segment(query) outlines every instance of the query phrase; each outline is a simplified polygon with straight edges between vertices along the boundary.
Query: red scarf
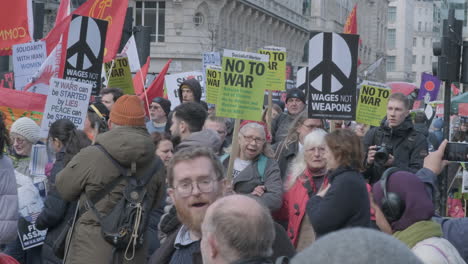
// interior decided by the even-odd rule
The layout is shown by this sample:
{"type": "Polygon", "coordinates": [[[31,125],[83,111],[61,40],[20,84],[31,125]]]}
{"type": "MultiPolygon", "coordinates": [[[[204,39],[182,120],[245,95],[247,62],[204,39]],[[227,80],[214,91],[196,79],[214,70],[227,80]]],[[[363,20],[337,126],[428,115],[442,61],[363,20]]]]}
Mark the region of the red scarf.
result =
{"type": "Polygon", "coordinates": [[[329,183],[328,178],[326,174],[326,169],[317,169],[311,170],[307,168],[304,172],[303,176],[304,175],[306,179],[308,179],[309,182],[311,186],[313,193],[316,193],[318,190],[313,179],[315,177],[324,175],[324,179],[322,185],[324,187],[326,187],[329,183]]]}

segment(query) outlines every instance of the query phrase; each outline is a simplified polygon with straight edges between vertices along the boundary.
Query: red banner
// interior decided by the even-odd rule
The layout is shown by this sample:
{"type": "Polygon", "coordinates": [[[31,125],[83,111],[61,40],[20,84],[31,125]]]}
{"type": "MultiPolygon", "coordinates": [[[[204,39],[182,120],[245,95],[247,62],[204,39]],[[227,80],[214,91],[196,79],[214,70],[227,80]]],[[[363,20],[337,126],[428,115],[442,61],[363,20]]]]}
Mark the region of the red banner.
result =
{"type": "Polygon", "coordinates": [[[8,129],[13,122],[21,117],[28,117],[34,120],[40,127],[47,96],[40,94],[7,89],[0,89],[0,111],[4,113],[6,117],[6,121],[5,122],[8,129]]]}
{"type": "Polygon", "coordinates": [[[12,47],[13,45],[27,42],[31,40],[28,23],[28,0],[17,0],[11,1],[5,0],[7,1],[2,1],[2,5],[0,9],[0,56],[11,55],[12,53],[12,47]]]}
{"type": "Polygon", "coordinates": [[[436,116],[439,117],[443,117],[444,115],[444,104],[437,104],[436,107],[436,116]]]}
{"type": "Polygon", "coordinates": [[[459,103],[458,106],[458,115],[461,116],[468,117],[468,103],[459,103]]]}

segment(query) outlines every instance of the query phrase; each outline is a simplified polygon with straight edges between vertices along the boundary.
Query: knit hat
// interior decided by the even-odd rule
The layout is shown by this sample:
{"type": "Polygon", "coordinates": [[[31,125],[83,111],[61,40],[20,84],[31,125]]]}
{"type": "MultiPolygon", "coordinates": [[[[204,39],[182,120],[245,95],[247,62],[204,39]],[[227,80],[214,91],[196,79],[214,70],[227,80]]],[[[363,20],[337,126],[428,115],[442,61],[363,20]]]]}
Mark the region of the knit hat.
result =
{"type": "Polygon", "coordinates": [[[370,263],[389,264],[396,264],[400,263],[411,264],[422,264],[423,262],[404,244],[395,238],[382,232],[371,229],[363,228],[350,228],[330,233],[320,238],[310,246],[299,253],[291,260],[291,264],[317,264],[322,263],[339,264],[343,263],[354,264],[370,263]]]}
{"type": "Polygon", "coordinates": [[[305,105],[306,101],[306,97],[304,93],[304,92],[297,88],[292,88],[287,91],[286,102],[287,103],[290,98],[297,98],[301,100],[305,105]]]}
{"type": "Polygon", "coordinates": [[[168,115],[171,110],[171,102],[168,100],[161,97],[157,97],[153,99],[152,102],[158,103],[167,115],[168,115]]]}
{"type": "Polygon", "coordinates": [[[109,113],[110,113],[108,109],[104,104],[100,102],[95,102],[97,103],[90,104],[88,108],[88,112],[89,111],[96,113],[100,118],[105,119],[106,123],[108,121],[109,117],[109,113]]]}
{"type": "Polygon", "coordinates": [[[34,144],[38,142],[40,139],[40,127],[31,119],[27,117],[21,117],[13,123],[11,128],[10,133],[15,133],[20,135],[27,139],[30,143],[34,144]]]}
{"type": "Polygon", "coordinates": [[[110,121],[116,125],[127,126],[145,126],[145,112],[143,108],[142,101],[135,95],[123,95],[116,101],[112,108],[110,115],[110,121]]]}

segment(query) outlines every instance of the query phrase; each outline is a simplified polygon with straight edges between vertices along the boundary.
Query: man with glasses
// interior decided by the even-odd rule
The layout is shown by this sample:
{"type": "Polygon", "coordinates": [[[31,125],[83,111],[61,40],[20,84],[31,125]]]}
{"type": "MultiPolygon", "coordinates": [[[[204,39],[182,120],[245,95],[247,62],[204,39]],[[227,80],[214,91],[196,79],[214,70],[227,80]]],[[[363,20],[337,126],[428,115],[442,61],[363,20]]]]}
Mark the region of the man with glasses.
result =
{"type": "Polygon", "coordinates": [[[168,116],[171,110],[171,102],[168,100],[161,97],[157,97],[152,100],[151,106],[150,104],[149,108],[150,120],[146,123],[146,127],[149,133],[157,132],[161,133],[165,132],[166,125],[168,116]]]}
{"type": "Polygon", "coordinates": [[[225,183],[224,176],[224,169],[214,152],[207,148],[203,147],[193,147],[183,149],[176,153],[170,162],[167,171],[168,194],[174,203],[177,211],[177,216],[183,225],[170,235],[156,252],[152,256],[149,263],[166,264],[164,263],[179,264],[202,263],[200,250],[201,228],[201,224],[203,220],[207,209],[212,203],[223,195],[225,183]]]}

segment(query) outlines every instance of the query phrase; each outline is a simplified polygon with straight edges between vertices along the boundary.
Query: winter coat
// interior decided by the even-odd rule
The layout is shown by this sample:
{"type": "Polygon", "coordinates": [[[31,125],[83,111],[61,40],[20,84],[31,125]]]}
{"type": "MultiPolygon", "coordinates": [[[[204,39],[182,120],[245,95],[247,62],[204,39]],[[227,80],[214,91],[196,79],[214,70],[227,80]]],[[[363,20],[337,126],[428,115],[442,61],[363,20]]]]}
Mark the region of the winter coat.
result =
{"type": "Polygon", "coordinates": [[[350,168],[339,167],[331,172],[328,177],[330,186],[326,194],[322,197],[316,195],[311,197],[306,206],[307,213],[313,227],[318,237],[337,230],[349,227],[370,227],[370,205],[369,198],[364,178],[359,172],[350,168]]]}
{"type": "Polygon", "coordinates": [[[217,153],[221,147],[222,143],[218,134],[214,130],[208,129],[206,129],[201,131],[192,133],[178,144],[175,151],[176,152],[182,149],[195,146],[199,146],[208,147],[212,149],[215,153],[217,153]]]}
{"type": "Polygon", "coordinates": [[[465,264],[465,262],[455,247],[447,240],[443,238],[437,237],[433,237],[425,239],[419,242],[411,249],[413,253],[417,256],[426,264],[465,264]]]}
{"type": "Polygon", "coordinates": [[[55,187],[55,183],[56,175],[64,168],[63,151],[56,154],[56,160],[52,169],[50,178],[51,188],[45,201],[43,210],[36,220],[35,226],[40,230],[48,229],[46,238],[42,247],[42,259],[44,264],[51,263],[61,264],[63,261],[55,256],[53,250],[53,245],[59,237],[63,229],[67,227],[67,222],[74,217],[76,206],[76,202],[69,202],[62,199],[55,187]]]}
{"type": "Polygon", "coordinates": [[[202,93],[202,88],[198,80],[194,79],[188,79],[184,81],[179,85],[178,93],[181,104],[182,102],[182,91],[181,87],[184,85],[188,86],[192,91],[194,96],[195,102],[199,102],[201,101],[202,93]]]}
{"type": "MultiPolygon", "coordinates": [[[[98,193],[103,191],[105,186],[120,176],[119,170],[105,154],[95,146],[89,146],[80,151],[57,176],[56,185],[61,196],[68,201],[74,201],[80,198],[80,204],[86,204],[86,197],[95,197],[98,193]]],[[[116,161],[128,169],[134,161],[136,164],[136,177],[142,177],[153,164],[155,150],[150,137],[145,127],[118,127],[97,136],[96,142],[104,147],[116,161]]],[[[87,210],[76,222],[70,245],[70,251],[68,255],[67,263],[108,263],[113,255],[112,252],[114,248],[102,238],[100,223],[92,210],[87,210]]],[[[164,190],[164,169],[160,169],[153,177],[147,185],[147,195],[153,207],[160,203],[164,190]]],[[[112,191],[95,204],[101,216],[109,213],[120,199],[126,182],[121,180],[112,191]]],[[[147,255],[147,248],[146,244],[141,248],[137,249],[133,260],[127,261],[123,259],[123,252],[119,252],[115,257],[123,263],[145,263],[147,255]]]]}
{"type": "Polygon", "coordinates": [[[436,222],[441,224],[442,229],[443,233],[443,238],[447,239],[458,251],[463,259],[468,263],[468,218],[464,217],[465,218],[449,218],[433,217],[432,220],[436,222]]]}
{"type": "Polygon", "coordinates": [[[285,145],[285,140],[284,140],[277,146],[275,158],[277,160],[280,170],[283,182],[284,182],[285,179],[290,165],[296,156],[299,151],[299,143],[298,141],[292,142],[286,146],[285,145]]]}
{"type": "Polygon", "coordinates": [[[16,181],[13,165],[11,159],[5,155],[1,155],[0,158],[0,245],[5,244],[14,240],[17,236],[18,206],[18,199],[16,181]]]}
{"type": "MultiPolygon", "coordinates": [[[[257,168],[258,160],[255,160],[236,176],[233,180],[233,189],[236,193],[245,194],[261,203],[262,204],[272,211],[279,209],[281,207],[282,195],[283,195],[281,175],[277,162],[275,160],[268,158],[265,168],[264,177],[262,182],[257,168]],[[251,194],[256,187],[261,185],[265,185],[265,192],[261,197],[251,194]]],[[[227,168],[230,159],[226,158],[223,162],[223,165],[227,168]]]]}
{"type": "Polygon", "coordinates": [[[272,140],[272,144],[282,141],[287,135],[290,128],[292,124],[296,117],[302,113],[302,112],[298,114],[294,115],[292,115],[287,112],[284,112],[280,114],[273,120],[271,128],[272,140]]]}
{"type": "MultiPolygon", "coordinates": [[[[364,138],[364,146],[366,153],[365,158],[367,162],[367,154],[369,146],[375,145],[380,146],[384,144],[391,149],[391,153],[394,157],[394,161],[391,167],[397,167],[401,169],[415,173],[422,168],[424,159],[428,152],[428,144],[425,136],[421,133],[415,130],[410,117],[409,116],[397,127],[392,129],[386,125],[387,121],[386,117],[381,121],[381,126],[372,128],[367,132],[364,138]]],[[[375,162],[368,165],[368,169],[364,172],[364,176],[370,180],[369,182],[371,185],[379,180],[386,168],[378,165],[375,162]]]]}

